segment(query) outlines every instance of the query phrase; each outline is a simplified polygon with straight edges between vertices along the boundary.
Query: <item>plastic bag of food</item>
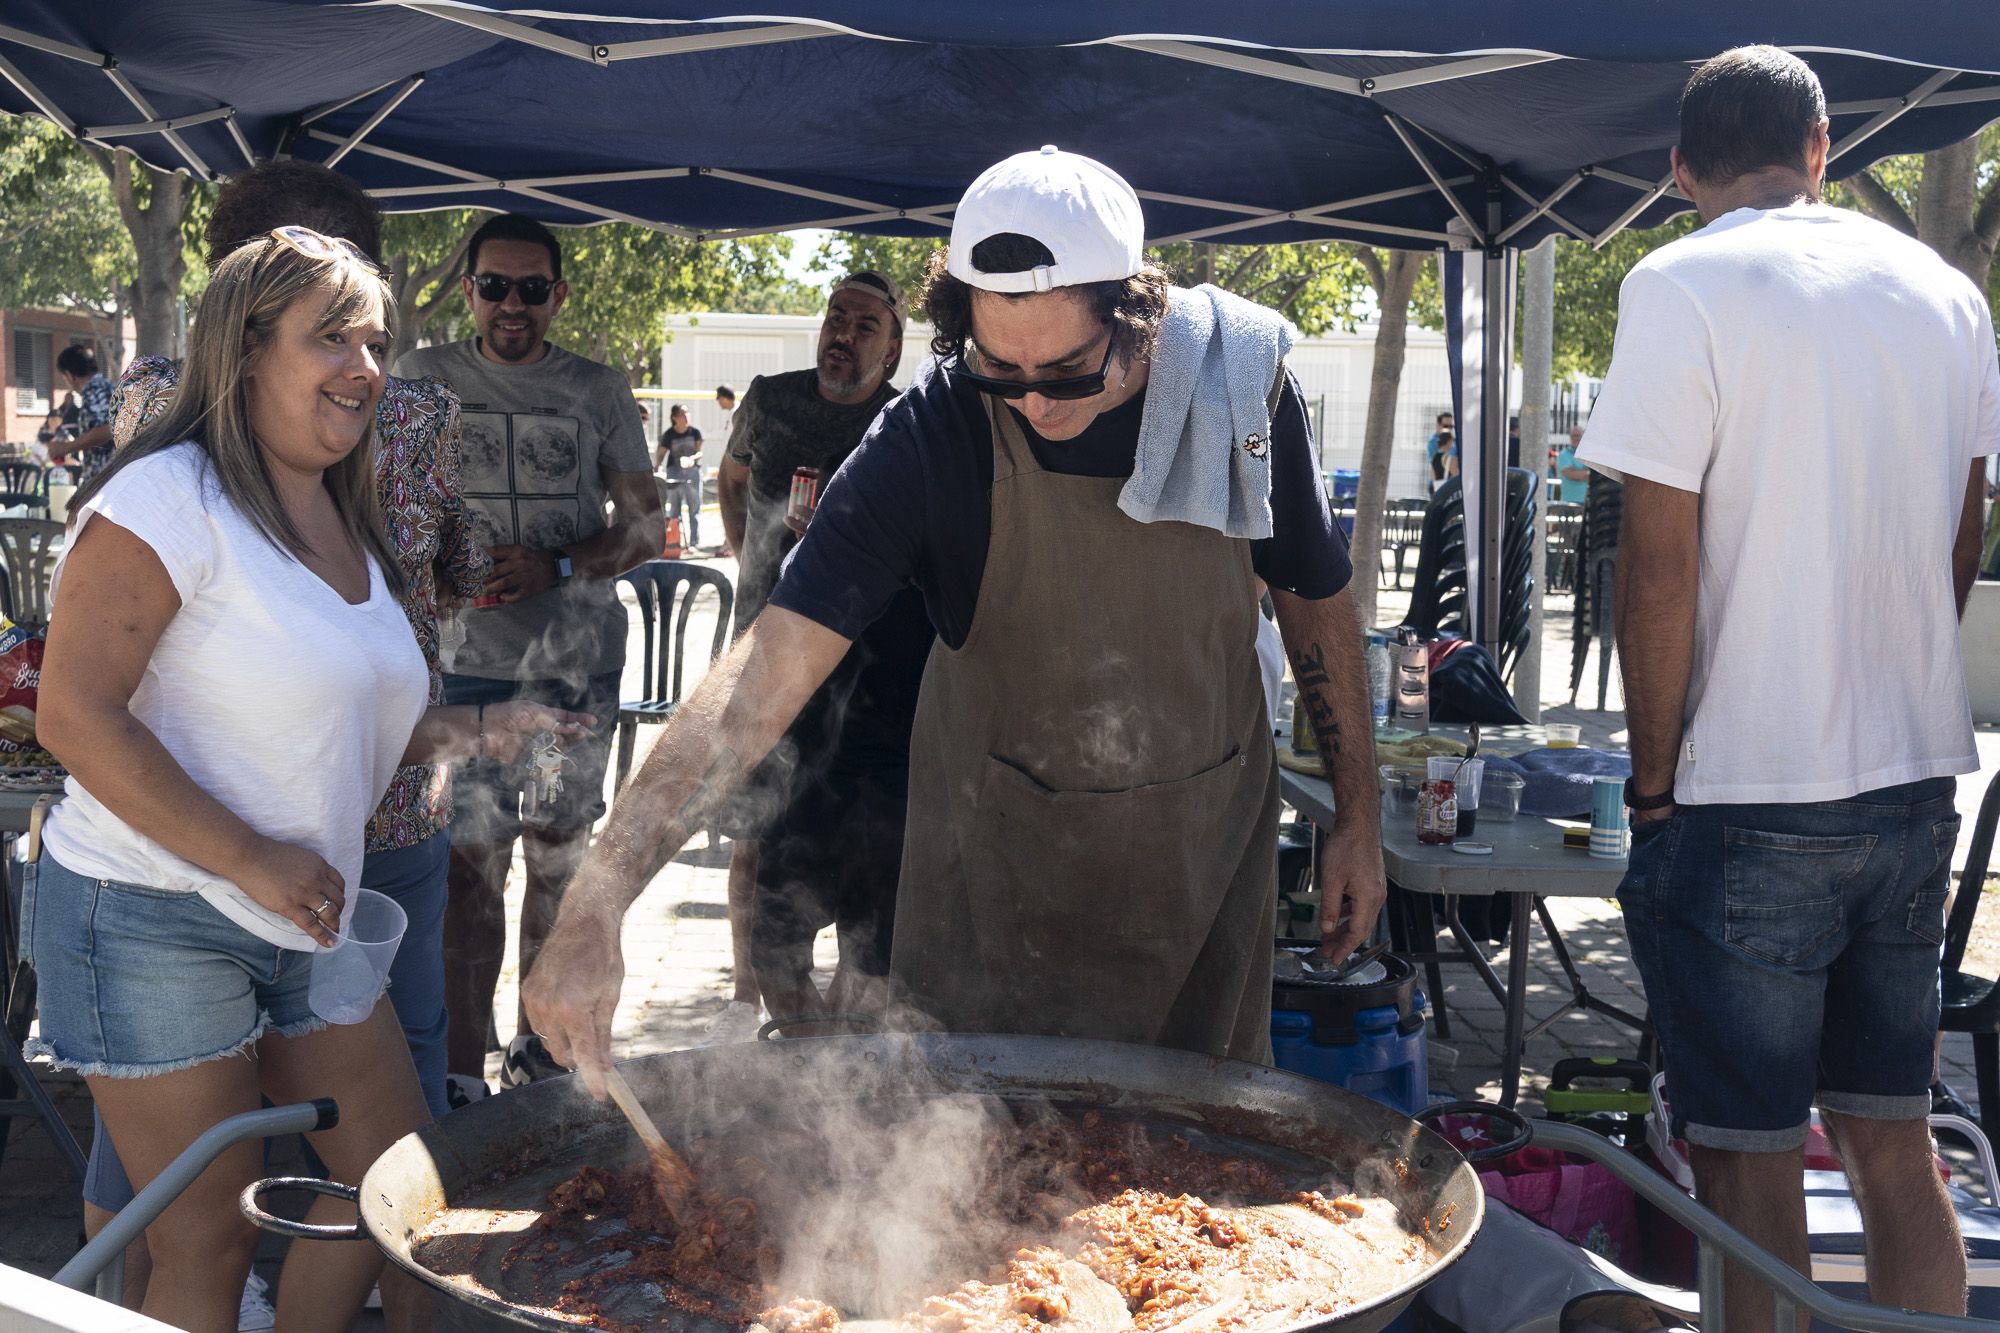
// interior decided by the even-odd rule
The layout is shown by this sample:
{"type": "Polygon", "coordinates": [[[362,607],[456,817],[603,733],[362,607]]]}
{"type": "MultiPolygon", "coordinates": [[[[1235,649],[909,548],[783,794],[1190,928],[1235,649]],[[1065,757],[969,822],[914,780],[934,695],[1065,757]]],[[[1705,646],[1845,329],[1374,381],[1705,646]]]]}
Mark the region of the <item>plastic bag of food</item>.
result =
{"type": "Polygon", "coordinates": [[[42,635],[25,629],[0,616],[0,763],[21,763],[19,756],[32,755],[38,759],[45,756],[36,743],[35,721],[38,693],[45,643],[42,635]]]}

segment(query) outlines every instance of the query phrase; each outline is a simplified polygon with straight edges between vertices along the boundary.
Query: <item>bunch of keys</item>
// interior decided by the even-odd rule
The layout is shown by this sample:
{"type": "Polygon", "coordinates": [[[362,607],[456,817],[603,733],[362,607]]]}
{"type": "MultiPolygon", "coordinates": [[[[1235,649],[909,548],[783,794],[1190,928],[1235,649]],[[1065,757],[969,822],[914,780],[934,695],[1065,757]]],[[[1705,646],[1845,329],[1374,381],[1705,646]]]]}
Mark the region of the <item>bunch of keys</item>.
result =
{"type": "Polygon", "coordinates": [[[563,789],[562,770],[570,762],[563,753],[553,732],[545,731],[538,734],[530,744],[527,757],[529,773],[522,792],[522,816],[526,819],[538,818],[551,807],[563,789]]]}

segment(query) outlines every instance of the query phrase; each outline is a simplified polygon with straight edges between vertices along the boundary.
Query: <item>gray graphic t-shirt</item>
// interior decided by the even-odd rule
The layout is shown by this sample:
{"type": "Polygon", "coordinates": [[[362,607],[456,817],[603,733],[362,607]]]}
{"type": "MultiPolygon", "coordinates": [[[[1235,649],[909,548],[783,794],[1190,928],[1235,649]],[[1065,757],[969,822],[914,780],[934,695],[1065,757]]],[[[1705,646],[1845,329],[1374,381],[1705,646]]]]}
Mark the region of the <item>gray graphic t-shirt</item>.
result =
{"type": "MultiPolygon", "coordinates": [[[[605,471],[646,474],[652,469],[635,399],[622,373],[551,344],[541,361],[519,366],[491,362],[472,340],[410,351],[396,363],[399,377],[437,376],[457,392],[462,404],[461,493],[480,542],[487,546],[511,544],[552,550],[597,536],[609,525],[605,471]]],[[[624,661],[627,620],[610,581],[580,579],[519,603],[462,612],[466,638],[451,667],[455,674],[507,680],[567,678],[618,670],[624,661]]]]}

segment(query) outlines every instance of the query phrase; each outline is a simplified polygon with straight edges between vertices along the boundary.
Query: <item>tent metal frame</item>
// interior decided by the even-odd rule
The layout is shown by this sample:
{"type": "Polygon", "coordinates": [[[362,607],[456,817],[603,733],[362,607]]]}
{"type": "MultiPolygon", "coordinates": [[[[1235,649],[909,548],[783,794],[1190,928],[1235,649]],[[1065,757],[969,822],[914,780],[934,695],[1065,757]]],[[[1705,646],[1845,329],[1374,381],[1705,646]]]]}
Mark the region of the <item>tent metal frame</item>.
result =
{"type": "MultiPolygon", "coordinates": [[[[700,165],[503,180],[366,141],[426,82],[423,71],[305,112],[288,126],[268,157],[284,156],[297,135],[333,145],[328,166],[356,152],[372,155],[445,178],[440,184],[376,188],[375,197],[394,200],[499,192],[529,198],[605,221],[621,221],[694,240],[726,240],[787,231],[908,222],[945,229],[953,203],[905,207],[813,189],[760,175],[700,165]],[[647,219],[577,197],[574,187],[704,175],[845,210],[779,225],[705,229],[647,219]],[[354,130],[342,136],[318,127],[327,116],[380,99],[354,130]]],[[[1510,316],[1504,306],[1512,287],[1500,277],[1515,255],[1511,241],[1543,218],[1584,243],[1601,248],[1660,198],[1677,193],[1671,175],[1654,182],[1606,167],[1585,166],[1541,196],[1488,159],[1384,108],[1385,121],[1429,183],[1290,211],[1141,190],[1141,198],[1240,215],[1238,219],[1155,238],[1155,244],[1239,236],[1282,221],[1380,237],[1390,244],[1478,248],[1486,267],[1487,337],[1494,340],[1510,316]],[[1557,205],[1593,178],[1632,189],[1635,200],[1607,228],[1593,234],[1562,215],[1557,205]],[[1434,192],[1450,206],[1457,221],[1444,232],[1375,222],[1355,214],[1371,205],[1434,192]],[[1508,223],[1503,204],[1508,192],[1525,202],[1530,211],[1508,223]],[[1422,141],[1442,150],[1466,169],[1450,172],[1422,141]],[[1481,197],[1471,202],[1460,190],[1476,190],[1481,197]]],[[[247,164],[260,160],[228,106],[163,118],[118,68],[117,57],[0,24],[0,76],[69,134],[108,150],[122,140],[157,133],[203,181],[219,176],[178,131],[220,119],[247,164]],[[10,42],[98,68],[142,118],[130,124],[78,126],[3,53],[10,42]]],[[[1456,81],[1567,59],[1551,53],[1526,51],[1439,57],[1434,63],[1359,75],[1320,70],[1306,61],[1333,52],[1289,52],[1211,40],[1152,35],[1106,38],[1101,44],[1368,100],[1399,90],[1456,81]]],[[[580,40],[494,10],[436,0],[392,0],[394,6],[599,67],[620,63],[838,36],[898,40],[833,24],[777,16],[723,29],[604,43],[580,40]]],[[[1833,145],[1837,160],[1916,107],[2000,101],[2000,87],[1945,89],[1962,71],[1938,68],[1902,96],[1831,105],[1829,115],[1867,114],[1870,118],[1833,145]]],[[[1476,462],[1487,496],[1502,495],[1505,438],[1505,364],[1490,357],[1476,462]]],[[[1492,556],[1478,594],[1478,638],[1493,650],[1498,631],[1498,553],[1504,505],[1481,506],[1479,549],[1492,556]]],[[[580,16],[570,23],[633,23],[641,20],[580,16]]]]}

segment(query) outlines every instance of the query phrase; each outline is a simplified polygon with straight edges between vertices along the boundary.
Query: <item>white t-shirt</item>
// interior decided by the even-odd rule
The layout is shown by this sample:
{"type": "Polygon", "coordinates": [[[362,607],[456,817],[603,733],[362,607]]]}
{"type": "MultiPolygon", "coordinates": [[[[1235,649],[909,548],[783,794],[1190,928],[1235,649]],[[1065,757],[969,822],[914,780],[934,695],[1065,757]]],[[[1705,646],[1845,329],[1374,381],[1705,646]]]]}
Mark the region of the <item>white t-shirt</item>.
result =
{"type": "MultiPolygon", "coordinates": [[[[364,854],[364,828],[399,763],[427,700],[428,672],[407,620],[371,558],[368,602],[352,606],[318,576],[264,538],[221,492],[199,447],[185,443],[130,464],[91,500],[71,539],[98,513],[145,542],[162,562],[181,599],[130,702],[131,712],[205,791],[264,836],[310,849],[338,871],[348,886],[351,912],[364,854]]],[[[304,951],[317,947],[299,928],[255,903],[240,888],[137,833],[72,778],[44,828],[48,851],[77,875],[200,894],[230,919],[271,944],[304,951]]],[[[62,615],[59,560],[51,582],[54,617],[62,615]]]]}
{"type": "Polygon", "coordinates": [[[1699,578],[1694,652],[1675,790],[1682,803],[1818,802],[1978,767],[1960,657],[1952,576],[1952,548],[1974,459],[2000,451],[2000,376],[1990,312],[1982,293],[1925,245],[1867,217],[1832,207],[1802,204],[1774,210],[1739,209],[1644,258],[1624,280],[1612,364],[1576,456],[1607,476],[1640,478],[1701,494],[1699,578]]]}

